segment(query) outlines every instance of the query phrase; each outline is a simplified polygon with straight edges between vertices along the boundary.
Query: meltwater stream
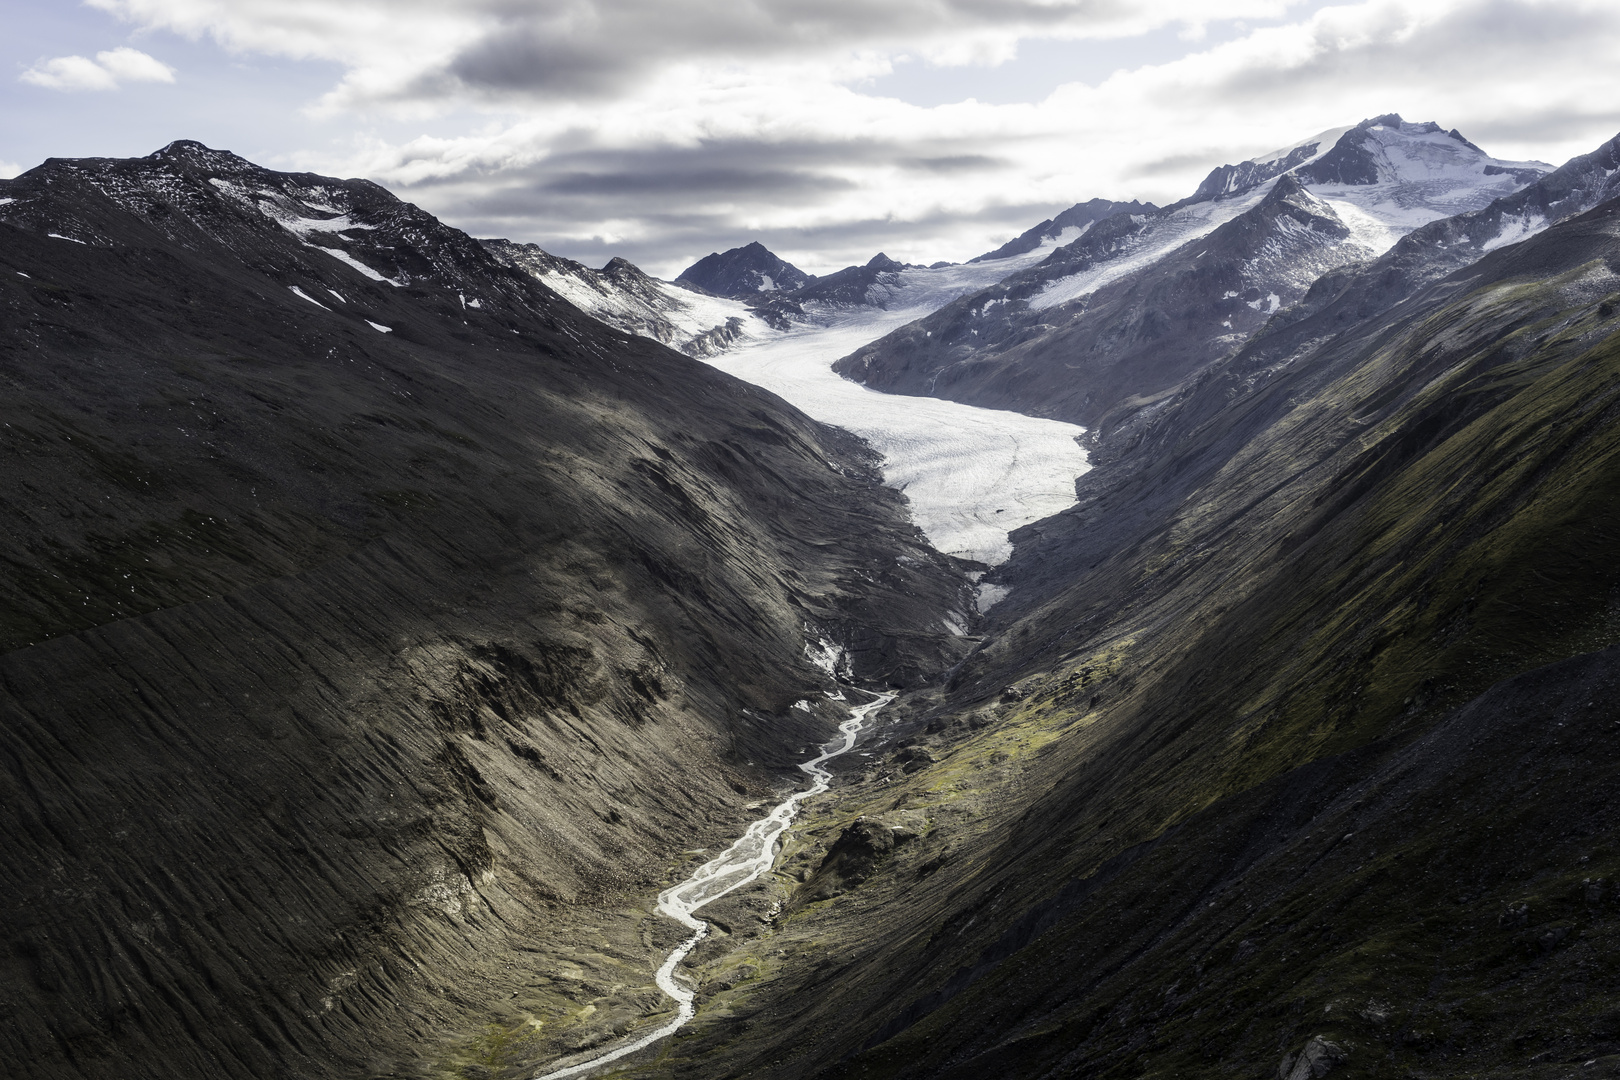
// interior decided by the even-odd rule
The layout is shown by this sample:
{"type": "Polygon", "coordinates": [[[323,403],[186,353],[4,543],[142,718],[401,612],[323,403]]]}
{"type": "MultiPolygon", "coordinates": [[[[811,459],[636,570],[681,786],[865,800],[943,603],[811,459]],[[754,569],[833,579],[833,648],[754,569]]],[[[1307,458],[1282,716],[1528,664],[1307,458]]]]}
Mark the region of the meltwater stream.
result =
{"type": "Polygon", "coordinates": [[[798,766],[813,778],[810,786],[779,803],[768,815],[752,823],[741,838],[719,856],[698,868],[687,880],[659,894],[657,911],[691,929],[694,933],[669,954],[655,976],[658,987],[679,1005],[676,1017],[658,1029],[580,1063],[536,1076],[535,1080],[560,1080],[589,1071],[637,1052],[674,1033],[694,1016],[694,992],[676,981],[675,970],[707,933],[708,925],[695,917],[695,912],[707,904],[757,879],[774,865],[777,841],[786,831],[804,800],[827,791],[832,774],[825,763],[851,750],[868,716],[894,700],[894,694],[874,694],[875,701],[850,708],[850,718],[839,725],[843,737],[823,748],[822,753],[798,766]]]}

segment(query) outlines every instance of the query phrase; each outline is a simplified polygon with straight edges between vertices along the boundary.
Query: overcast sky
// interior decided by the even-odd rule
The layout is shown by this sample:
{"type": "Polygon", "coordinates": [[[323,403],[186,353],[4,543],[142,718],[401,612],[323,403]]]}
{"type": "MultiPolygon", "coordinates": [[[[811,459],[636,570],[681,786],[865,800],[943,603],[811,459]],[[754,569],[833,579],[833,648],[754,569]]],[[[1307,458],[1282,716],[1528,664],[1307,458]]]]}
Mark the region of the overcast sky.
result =
{"type": "Polygon", "coordinates": [[[1496,156],[1559,163],[1620,133],[1620,4],[1612,0],[1422,0],[1333,4],[1306,0],[431,0],[8,0],[0,61],[0,175],[11,175],[50,156],[141,156],[176,138],[194,138],[271,166],[371,178],[477,236],[509,236],[595,265],[616,254],[669,277],[700,256],[757,239],[807,271],[823,273],[883,251],[905,261],[961,260],[981,253],[1069,204],[1096,196],[1170,201],[1188,194],[1209,169],[1387,111],[1456,128],[1496,156]]]}

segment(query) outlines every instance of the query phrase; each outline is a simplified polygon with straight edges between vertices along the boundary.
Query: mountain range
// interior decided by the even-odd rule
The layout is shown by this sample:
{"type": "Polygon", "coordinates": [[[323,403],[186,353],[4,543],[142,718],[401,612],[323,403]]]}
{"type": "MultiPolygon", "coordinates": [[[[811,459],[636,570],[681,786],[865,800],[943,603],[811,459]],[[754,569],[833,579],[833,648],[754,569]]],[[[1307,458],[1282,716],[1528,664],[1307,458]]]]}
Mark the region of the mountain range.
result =
{"type": "Polygon", "coordinates": [[[1620,561],[1620,137],[1558,167],[1494,159],[1459,132],[1386,114],[1213,172],[1180,203],[1082,202],[968,264],[915,267],[886,258],[802,282],[758,243],[710,256],[669,284],[618,259],[595,271],[526,243],[472,238],[366,181],[276,172],[188,141],[139,159],[52,160],[0,185],[1,472],[0,693],[7,941],[0,973],[0,1049],[18,1077],[535,1077],[626,1043],[676,1015],[653,975],[685,931],[655,913],[656,899],[788,793],[857,697],[894,696],[782,841],[771,869],[702,910],[707,933],[673,971],[694,993],[690,1023],[609,1067],[625,1077],[938,1078],[1007,1077],[1552,1078],[1620,1069],[1620,561]],[[698,359],[852,336],[824,358],[905,410],[911,393],[1081,423],[1090,462],[1067,509],[1012,531],[1013,555],[995,567],[935,552],[863,442],[698,359]]]}

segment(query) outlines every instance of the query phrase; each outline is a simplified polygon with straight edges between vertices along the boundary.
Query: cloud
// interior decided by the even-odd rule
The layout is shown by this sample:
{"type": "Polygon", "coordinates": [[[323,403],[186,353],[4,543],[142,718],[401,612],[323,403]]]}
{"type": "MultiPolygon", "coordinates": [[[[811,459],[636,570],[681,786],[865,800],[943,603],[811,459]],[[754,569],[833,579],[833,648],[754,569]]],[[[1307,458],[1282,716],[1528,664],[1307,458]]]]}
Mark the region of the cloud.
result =
{"type": "Polygon", "coordinates": [[[231,51],[337,62],[345,73],[318,104],[327,119],[346,117],[376,134],[287,155],[301,167],[373,178],[470,231],[536,241],[565,255],[622,254],[670,276],[684,259],[758,237],[814,272],[865,260],[879,247],[908,262],[969,258],[1066,206],[1094,196],[1169,202],[1188,194],[1209,169],[1388,111],[1457,128],[1498,156],[1561,161],[1613,135],[1620,125],[1620,11],[1611,0],[886,0],[466,0],[453,6],[429,0],[90,0],[140,26],[211,38],[231,51]],[[904,63],[928,65],[945,81],[978,65],[1017,64],[1029,41],[1118,40],[1121,56],[1148,56],[1139,43],[1152,40],[1156,60],[1082,80],[1062,68],[1062,49],[1025,49],[1052,66],[1040,101],[993,105],[967,99],[928,108],[876,94],[874,82],[904,63]],[[435,136],[414,136],[412,116],[434,116],[435,136]]]}
{"type": "Polygon", "coordinates": [[[175,70],[143,52],[127,47],[98,52],[94,60],[75,55],[40,61],[20,75],[21,81],[49,89],[64,91],[101,91],[118,89],[121,83],[136,82],[174,83],[175,70]]]}
{"type": "Polygon", "coordinates": [[[23,167],[15,163],[7,161],[0,161],[0,179],[11,179],[21,174],[23,167]]]}
{"type": "Polygon", "coordinates": [[[1191,25],[1213,19],[1278,17],[1299,0],[884,0],[749,0],[464,0],[451,6],[435,0],[220,0],[89,0],[90,4],[143,26],[214,38],[229,49],[337,61],[349,69],[327,104],[344,108],[403,102],[596,100],[621,97],[662,73],[696,64],[739,68],[817,57],[821,63],[863,71],[898,49],[946,65],[1000,63],[1014,56],[1018,39],[1029,36],[1106,38],[1134,35],[1167,25],[1191,25]]]}

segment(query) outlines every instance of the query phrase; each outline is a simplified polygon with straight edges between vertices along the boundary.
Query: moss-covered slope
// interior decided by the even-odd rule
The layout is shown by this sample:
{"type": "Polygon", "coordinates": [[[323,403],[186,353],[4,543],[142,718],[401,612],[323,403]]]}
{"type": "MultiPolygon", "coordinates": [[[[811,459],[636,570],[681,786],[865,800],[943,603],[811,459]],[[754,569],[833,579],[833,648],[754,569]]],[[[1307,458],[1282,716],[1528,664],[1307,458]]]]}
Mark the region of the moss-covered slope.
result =
{"type": "Polygon", "coordinates": [[[1443,280],[1354,331],[1311,336],[1302,321],[1281,354],[1262,338],[1109,446],[1074,512],[1030,528],[1004,578],[1014,589],[984,645],[892,740],[926,748],[936,763],[909,772],[910,750],[847,790],[843,816],[909,814],[920,837],[847,894],[809,905],[783,923],[784,941],[821,941],[833,969],[783,967],[762,1028],[676,1056],[699,1075],[1187,1077],[1269,1075],[1304,1048],[1344,1076],[1564,1075],[1544,1067],[1620,1053],[1620,971],[1612,962],[1620,868],[1620,702],[1620,559],[1620,205],[1608,204],[1443,280]]]}

